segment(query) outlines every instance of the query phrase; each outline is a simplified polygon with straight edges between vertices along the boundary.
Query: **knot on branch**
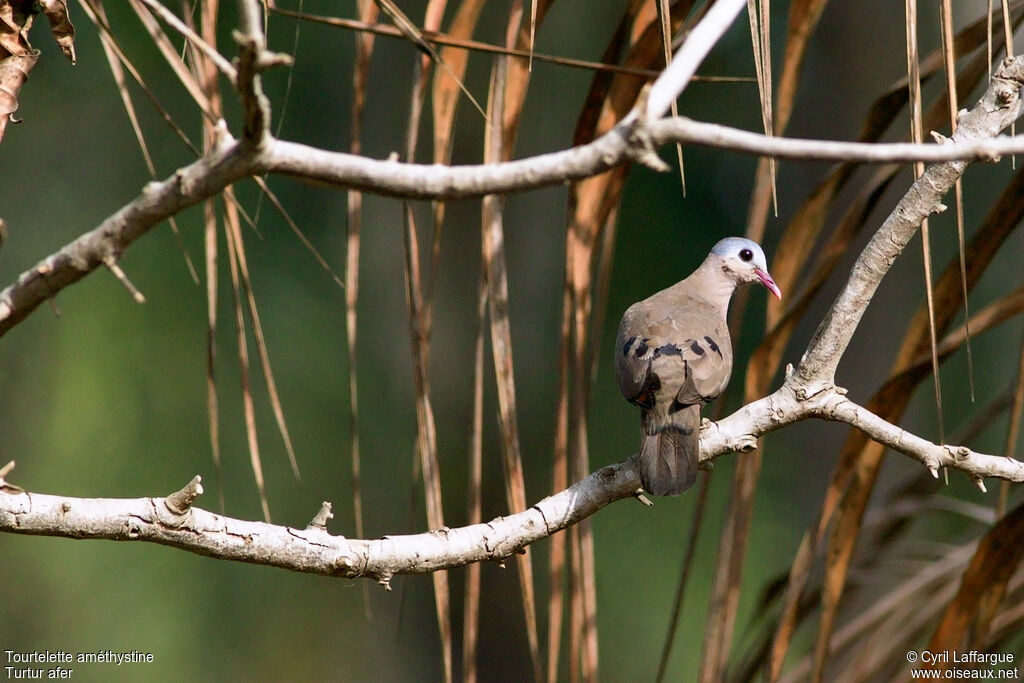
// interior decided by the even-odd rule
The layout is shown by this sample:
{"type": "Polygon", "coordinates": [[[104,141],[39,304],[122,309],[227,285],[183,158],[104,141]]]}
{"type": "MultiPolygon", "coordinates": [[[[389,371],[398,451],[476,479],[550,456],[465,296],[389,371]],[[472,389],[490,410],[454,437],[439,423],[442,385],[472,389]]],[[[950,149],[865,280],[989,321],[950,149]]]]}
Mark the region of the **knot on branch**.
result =
{"type": "Polygon", "coordinates": [[[627,154],[631,160],[658,172],[667,172],[671,168],[657,155],[657,146],[649,125],[649,119],[647,113],[647,105],[651,87],[649,83],[642,88],[632,111],[619,125],[627,147],[627,154]]]}
{"type": "Polygon", "coordinates": [[[807,377],[801,376],[800,367],[791,377],[787,379],[791,391],[796,400],[800,402],[807,402],[822,397],[823,394],[835,394],[839,395],[846,392],[838,392],[834,383],[831,379],[822,379],[814,377],[807,377]]]}
{"type": "Polygon", "coordinates": [[[1024,85],[1024,60],[1011,55],[1005,58],[993,76],[994,81],[996,79],[1015,82],[1019,87],[1024,85]]]}
{"type": "Polygon", "coordinates": [[[337,556],[334,562],[335,568],[343,575],[348,578],[354,578],[362,575],[365,569],[365,562],[361,566],[356,555],[345,552],[337,556]]]}
{"type": "Polygon", "coordinates": [[[971,453],[969,448],[962,446],[943,445],[945,449],[955,463],[962,463],[970,457],[971,453]]]}

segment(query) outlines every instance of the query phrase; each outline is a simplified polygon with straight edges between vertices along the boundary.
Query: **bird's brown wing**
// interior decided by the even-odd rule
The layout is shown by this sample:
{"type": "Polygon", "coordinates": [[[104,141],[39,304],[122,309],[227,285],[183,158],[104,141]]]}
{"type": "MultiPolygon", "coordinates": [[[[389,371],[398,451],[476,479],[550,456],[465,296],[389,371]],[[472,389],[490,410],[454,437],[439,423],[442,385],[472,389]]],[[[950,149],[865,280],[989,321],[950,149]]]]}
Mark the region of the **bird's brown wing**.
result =
{"type": "Polygon", "coordinates": [[[681,406],[708,403],[723,391],[731,374],[732,356],[728,331],[720,315],[697,302],[690,301],[660,302],[653,297],[630,308],[623,317],[619,328],[615,350],[615,364],[620,390],[628,400],[649,410],[654,409],[656,403],[663,404],[661,412],[670,413],[673,402],[681,406]]]}
{"type": "Polygon", "coordinates": [[[615,369],[620,391],[627,400],[646,409],[654,408],[655,394],[661,389],[658,379],[652,371],[653,347],[648,346],[648,339],[644,336],[643,321],[636,319],[641,312],[635,306],[628,309],[620,324],[615,349],[615,369]]]}
{"type": "Polygon", "coordinates": [[[689,296],[679,296],[676,291],[667,290],[627,309],[619,328],[615,350],[615,366],[620,389],[625,397],[642,408],[641,415],[644,436],[638,458],[639,470],[644,488],[656,495],[675,495],[693,487],[699,464],[700,406],[717,397],[725,388],[731,372],[731,344],[723,316],[700,298],[689,296]]]}
{"type": "Polygon", "coordinates": [[[718,397],[726,386],[730,377],[732,363],[728,337],[718,329],[690,329],[691,335],[675,346],[679,355],[667,355],[663,352],[664,361],[655,364],[655,370],[665,377],[664,387],[670,391],[675,388],[674,403],[683,406],[708,403],[718,397]]]}

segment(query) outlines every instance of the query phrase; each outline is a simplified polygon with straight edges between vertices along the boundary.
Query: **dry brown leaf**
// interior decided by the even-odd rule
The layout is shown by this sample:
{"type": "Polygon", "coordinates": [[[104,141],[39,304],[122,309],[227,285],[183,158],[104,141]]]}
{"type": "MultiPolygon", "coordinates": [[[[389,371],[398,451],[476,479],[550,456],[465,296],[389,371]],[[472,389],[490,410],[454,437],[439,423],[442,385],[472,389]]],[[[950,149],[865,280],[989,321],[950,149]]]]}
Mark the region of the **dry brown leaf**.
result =
{"type": "Polygon", "coordinates": [[[225,509],[223,471],[219,437],[220,432],[219,405],[215,371],[217,354],[216,335],[217,321],[218,281],[217,266],[218,257],[217,236],[217,219],[214,199],[208,199],[204,204],[204,242],[207,312],[207,399],[209,435],[217,485],[219,507],[223,515],[225,509]]]}
{"type": "Polygon", "coordinates": [[[20,55],[12,55],[0,60],[0,139],[1,141],[7,125],[12,119],[12,115],[18,108],[18,95],[22,86],[28,78],[28,72],[34,67],[39,55],[38,51],[20,55]]]}
{"type": "MultiPolygon", "coordinates": [[[[435,70],[432,97],[434,132],[434,163],[449,163],[453,130],[460,90],[457,81],[464,79],[470,53],[463,49],[444,47],[440,52],[440,57],[449,67],[448,71],[443,69],[435,70]]],[[[459,6],[454,19],[448,30],[448,35],[457,39],[471,38],[485,0],[463,0],[459,6]]]]}
{"type": "MultiPolygon", "coordinates": [[[[102,0],[84,0],[81,5],[98,30],[102,46],[117,89],[128,117],[151,178],[156,179],[157,173],[135,106],[130,93],[125,75],[125,68],[122,64],[122,53],[109,29],[102,0]]],[[[191,277],[196,284],[200,283],[198,273],[186,248],[175,218],[169,216],[168,221],[181,249],[191,277]]]]}
{"type": "MultiPolygon", "coordinates": [[[[502,436],[506,499],[510,512],[518,512],[527,508],[523,467],[519,440],[510,319],[508,313],[508,288],[502,215],[504,200],[500,195],[487,195],[482,202],[482,261],[486,270],[492,351],[499,406],[499,423],[502,436]]],[[[498,57],[494,66],[488,106],[490,124],[485,137],[485,162],[493,163],[501,160],[504,153],[502,132],[498,127],[505,105],[507,57],[498,57]]],[[[532,566],[532,555],[527,547],[518,558],[519,578],[528,640],[536,681],[542,678],[532,566]]]]}
{"type": "Polygon", "coordinates": [[[110,49],[117,57],[120,63],[147,97],[163,119],[188,149],[198,157],[201,152],[163,106],[143,79],[140,73],[124,52],[110,27],[107,23],[102,8],[102,3],[95,0],[85,0],[81,5],[99,31],[105,49],[110,49]]]}
{"type": "Polygon", "coordinates": [[[265,521],[271,524],[271,519],[260,455],[254,404],[252,396],[248,345],[242,299],[242,290],[244,286],[239,270],[238,255],[242,248],[239,243],[241,233],[238,224],[237,214],[232,203],[225,202],[225,232],[227,239],[229,262],[235,311],[238,354],[242,386],[243,408],[250,461],[258,491],[265,521]]]}
{"type": "MultiPolygon", "coordinates": [[[[360,440],[359,442],[357,348],[357,309],[359,290],[359,261],[362,214],[362,193],[351,189],[348,193],[346,249],[345,291],[346,301],[346,331],[349,380],[349,417],[353,507],[357,537],[365,538],[362,500],[360,440]]],[[[350,152],[355,155],[361,154],[361,138],[362,124],[369,72],[369,64],[374,45],[374,35],[367,33],[356,36],[356,54],[353,69],[353,97],[350,152]]],[[[358,0],[357,7],[360,19],[369,22],[375,21],[378,13],[377,5],[371,0],[358,0]]],[[[364,582],[363,591],[364,614],[370,619],[369,585],[364,582]]]]}
{"type": "MultiPolygon", "coordinates": [[[[217,484],[219,506],[222,512],[225,508],[222,457],[220,446],[220,422],[218,388],[216,383],[218,284],[218,259],[217,220],[215,204],[212,198],[204,203],[204,257],[206,272],[207,323],[207,398],[209,434],[217,484]]],[[[216,69],[205,56],[195,51],[193,61],[200,87],[213,112],[219,115],[222,103],[216,69]]],[[[208,38],[216,35],[217,2],[203,2],[200,15],[201,31],[208,38]]],[[[122,62],[127,61],[117,45],[116,38],[107,26],[102,7],[99,3],[94,3],[106,36],[105,44],[120,54],[122,62]]],[[[217,130],[211,118],[203,118],[203,142],[205,150],[210,150],[217,142],[217,130]]],[[[146,92],[150,92],[140,77],[136,77],[146,92]]],[[[125,65],[134,75],[135,69],[129,63],[125,65]]],[[[223,193],[223,198],[229,201],[229,194],[223,193]]],[[[170,115],[165,113],[165,119],[170,120],[170,115]]],[[[229,239],[228,244],[229,253],[231,248],[229,239]]]]}
{"type": "MultiPolygon", "coordinates": [[[[956,59],[956,51],[953,42],[953,21],[951,0],[941,0],[941,33],[946,81],[946,87],[950,118],[950,130],[956,132],[956,121],[959,103],[955,65],[956,59]]],[[[957,179],[955,186],[955,196],[958,248],[961,258],[962,287],[964,303],[964,316],[967,321],[970,316],[965,277],[966,265],[964,258],[965,238],[962,179],[957,179]]],[[[966,346],[966,353],[968,373],[968,381],[970,397],[973,403],[975,396],[973,357],[969,331],[966,346]]]]}
{"type": "MultiPolygon", "coordinates": [[[[775,134],[782,135],[787,127],[796,93],[802,64],[809,42],[828,0],[797,0],[790,5],[787,33],[775,107],[773,126],[775,134]]],[[[759,159],[751,200],[746,235],[760,242],[764,234],[773,188],[771,163],[767,158],[759,159]]]]}
{"type": "Polygon", "coordinates": [[[69,17],[66,0],[39,0],[39,4],[47,18],[54,38],[65,56],[73,65],[76,61],[76,57],[74,44],[75,36],[75,31],[69,17]]]}
{"type": "Polygon", "coordinates": [[[39,57],[39,51],[32,49],[27,37],[27,33],[32,24],[34,13],[26,10],[32,7],[31,3],[15,2],[8,0],[0,0],[0,141],[2,141],[7,126],[13,119],[12,115],[18,108],[18,96],[23,85],[28,78],[28,72],[33,68],[39,57]]]}
{"type": "Polygon", "coordinates": [[[210,100],[201,87],[182,59],[177,48],[160,26],[157,20],[141,0],[127,0],[149,34],[154,44],[159,50],[173,71],[194,101],[207,118],[214,124],[218,121],[220,113],[217,105],[210,100]]]}
{"type": "MultiPolygon", "coordinates": [[[[561,386],[567,395],[558,399],[561,409],[567,411],[565,432],[555,432],[569,439],[565,444],[556,442],[556,454],[565,448],[570,457],[572,478],[581,479],[588,473],[587,438],[585,417],[592,361],[596,352],[596,340],[591,338],[595,253],[600,244],[609,250],[614,243],[614,235],[602,236],[603,229],[614,228],[609,219],[618,204],[627,169],[621,168],[574,184],[570,191],[566,249],[567,326],[561,343],[568,362],[562,366],[570,375],[561,386]]],[[[574,675],[581,662],[583,678],[597,677],[596,598],[592,549],[593,541],[589,523],[583,523],[574,535],[571,588],[570,675],[574,675]]],[[[635,78],[599,73],[595,77],[577,123],[574,144],[588,141],[608,130],[633,106],[644,81],[635,78]]],[[[660,65],[664,59],[660,38],[661,30],[656,13],[652,13],[646,26],[624,60],[624,64],[649,68],[660,65]]],[[[632,2],[604,53],[604,61],[617,61],[643,3],[632,2]]],[[[672,29],[677,30],[693,4],[684,0],[671,7],[672,29]]],[[[603,291],[607,284],[597,283],[596,291],[603,291]]],[[[606,278],[610,270],[603,268],[599,275],[606,278]]],[[[549,640],[549,647],[557,641],[553,635],[549,640]]]]}
{"type": "Polygon", "coordinates": [[[1005,596],[1008,582],[1024,558],[1024,505],[1020,505],[997,522],[983,537],[962,578],[959,590],[947,609],[928,646],[932,652],[986,649],[986,643],[992,622],[1005,596]]]}
{"type": "MultiPolygon", "coordinates": [[[[418,232],[412,202],[406,201],[403,206],[405,273],[417,421],[416,467],[422,469],[428,525],[436,529],[444,526],[443,501],[434,414],[432,406],[429,366],[430,354],[430,286],[425,287],[422,275],[418,232]]],[[[430,66],[436,61],[437,54],[430,45],[428,50],[414,61],[415,74],[410,101],[406,140],[406,159],[414,161],[430,66]]],[[[447,572],[440,571],[432,574],[445,681],[453,680],[452,631],[449,581],[447,572]]],[[[414,43],[419,30],[395,5],[387,0],[373,0],[392,20],[402,24],[403,33],[412,30],[414,43]]],[[[431,0],[426,11],[426,29],[437,29],[445,4],[443,0],[431,0]]]]}
{"type": "MultiPolygon", "coordinates": [[[[747,396],[762,396],[775,373],[792,330],[872,210],[878,199],[894,178],[898,167],[880,167],[861,191],[818,256],[814,274],[804,279],[806,283],[755,353],[748,368],[747,396]]],[[[824,497],[821,514],[804,538],[790,571],[783,607],[772,649],[769,680],[777,680],[798,618],[800,598],[819,544],[847,485],[850,468],[838,465],[824,497]]],[[[776,255],[793,252],[798,246],[806,250],[811,249],[812,241],[800,237],[800,233],[809,230],[820,231],[833,201],[852,175],[853,165],[842,163],[812,195],[787,228],[776,255]]],[[[904,78],[873,103],[861,132],[860,141],[878,140],[908,100],[907,82],[904,78]]],[[[958,52],[968,52],[985,43],[985,20],[979,20],[964,28],[954,42],[958,52]]],[[[988,69],[985,54],[979,54],[957,77],[957,88],[969,92],[988,69]]],[[[925,116],[925,127],[939,128],[947,108],[941,97],[925,116]]],[[[935,51],[921,62],[922,77],[933,76],[941,67],[942,51],[935,51]]],[[[773,275],[778,270],[777,282],[788,281],[787,268],[773,262],[773,275]]],[[[1014,22],[1019,22],[1024,14],[1021,3],[1015,3],[1014,22]]],[[[801,263],[807,254],[792,259],[791,263],[801,263]]],[[[774,310],[769,305],[769,319],[774,310]]]]}
{"type": "MultiPolygon", "coordinates": [[[[239,270],[244,288],[257,351],[268,393],[268,398],[296,480],[301,480],[299,469],[287,426],[282,405],[279,397],[259,314],[248,267],[240,230],[238,228],[235,241],[236,255],[239,270]]],[[[223,191],[229,207],[236,207],[238,203],[232,190],[229,188],[223,191]]]]}
{"type": "MultiPolygon", "coordinates": [[[[553,457],[552,492],[563,491],[568,485],[568,438],[569,408],[568,386],[571,319],[571,294],[567,278],[563,287],[562,318],[560,327],[559,365],[553,457]]],[[[548,660],[548,683],[556,683],[558,679],[559,657],[563,619],[566,542],[567,534],[556,534],[552,537],[549,561],[548,660]]]]}
{"type": "MultiPolygon", "coordinates": [[[[823,583],[823,601],[832,613],[838,606],[868,500],[873,489],[886,449],[878,444],[870,441],[859,430],[850,433],[842,452],[829,491],[833,494],[846,489],[839,506],[835,530],[830,540],[823,583]],[[840,485],[849,480],[848,488],[840,485]]],[[[982,225],[971,240],[966,253],[968,268],[967,276],[969,288],[973,287],[1000,247],[1024,215],[1024,175],[1019,171],[1006,188],[982,225]]],[[[927,374],[923,371],[916,374],[901,372],[911,361],[929,350],[928,313],[922,307],[912,320],[893,365],[893,379],[886,383],[866,405],[868,410],[891,422],[897,422],[906,408],[913,389],[927,374]]],[[[947,267],[935,286],[935,322],[937,330],[945,330],[962,303],[958,260],[947,267]]],[[[834,498],[823,506],[822,521],[832,518],[834,498]]],[[[831,631],[832,617],[819,626],[819,633],[831,631]]]]}
{"type": "Polygon", "coordinates": [[[533,58],[532,45],[533,33],[545,18],[554,0],[539,0],[533,6],[533,22],[524,22],[522,1],[518,0],[512,4],[506,31],[506,47],[529,52],[530,58],[510,58],[507,63],[505,106],[502,114],[503,154],[505,159],[510,159],[513,153],[518,132],[520,119],[526,96],[530,73],[530,65],[533,58]]]}
{"type": "Polygon", "coordinates": [[[0,0],[0,58],[12,55],[24,55],[32,52],[31,44],[28,40],[28,34],[34,19],[35,13],[31,11],[33,3],[21,2],[10,0],[0,0]]]}
{"type": "MultiPolygon", "coordinates": [[[[482,522],[483,379],[484,367],[484,353],[488,292],[485,264],[481,264],[477,314],[478,325],[474,361],[472,436],[470,444],[470,460],[467,505],[468,510],[467,523],[471,525],[482,522]]],[[[474,683],[477,679],[477,646],[479,634],[480,564],[475,562],[467,567],[463,629],[463,683],[474,683]]]]}
{"type": "MultiPolygon", "coordinates": [[[[590,372],[587,354],[593,348],[588,335],[591,323],[593,272],[595,251],[600,241],[601,229],[608,225],[608,218],[619,199],[625,176],[625,168],[576,183],[571,188],[569,203],[569,222],[566,234],[566,280],[570,306],[568,317],[570,334],[561,341],[570,351],[569,378],[563,386],[568,393],[568,400],[559,403],[568,410],[567,443],[572,478],[581,479],[589,472],[585,416],[590,372]]],[[[571,588],[570,675],[582,664],[582,677],[589,680],[597,675],[596,599],[592,549],[593,541],[589,523],[584,523],[574,535],[571,588]]],[[[597,74],[577,123],[574,144],[593,138],[610,128],[633,106],[642,83],[639,79],[597,74]]],[[[655,65],[663,61],[657,18],[652,16],[652,22],[643,33],[644,40],[636,45],[624,61],[631,65],[655,65]]],[[[639,3],[631,3],[630,12],[622,21],[605,53],[605,59],[619,54],[639,3]]],[[[691,5],[680,1],[672,10],[673,26],[677,26],[691,5]]]]}

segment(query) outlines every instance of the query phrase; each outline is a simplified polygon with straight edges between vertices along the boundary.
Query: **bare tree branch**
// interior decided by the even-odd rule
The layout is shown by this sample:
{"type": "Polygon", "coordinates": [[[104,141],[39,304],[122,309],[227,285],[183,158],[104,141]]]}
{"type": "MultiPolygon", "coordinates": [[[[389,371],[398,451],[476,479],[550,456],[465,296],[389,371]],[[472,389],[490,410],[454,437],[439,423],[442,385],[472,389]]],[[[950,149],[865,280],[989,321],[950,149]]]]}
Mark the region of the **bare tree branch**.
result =
{"type": "MultiPolygon", "coordinates": [[[[920,461],[934,474],[940,466],[961,470],[980,483],[986,476],[1024,483],[1024,462],[953,446],[936,445],[883,420],[847,398],[835,384],[836,367],[881,280],[926,216],[942,209],[941,199],[973,159],[989,159],[1011,151],[1024,151],[1024,140],[992,140],[1021,114],[1020,88],[1024,82],[1024,57],[1009,58],[1001,65],[977,107],[959,117],[957,133],[940,145],[869,145],[777,139],[683,119],[655,120],[690,79],[668,70],[653,88],[634,113],[607,134],[585,146],[508,163],[455,167],[377,161],[274,139],[269,132],[270,109],[259,83],[259,73],[286,58],[266,52],[257,3],[243,1],[236,84],[246,112],[241,142],[231,137],[222,123],[221,145],[164,181],[148,183],[139,196],[92,230],[39,263],[0,293],[0,336],[31,313],[39,304],[101,265],[112,266],[130,244],[168,217],[219,192],[238,180],[266,173],[278,173],[391,196],[443,199],[520,191],[589,176],[635,161],[662,169],[654,149],[670,141],[691,142],[779,157],[887,162],[917,159],[937,162],[910,189],[861,254],[846,285],[810,343],[798,367],[773,394],[753,402],[717,423],[708,423],[701,435],[701,460],[753,448],[758,438],[793,422],[815,417],[849,423],[883,444],[920,461]]],[[[330,507],[325,505],[305,530],[227,518],[191,506],[202,490],[198,478],[170,497],[128,500],[82,499],[23,492],[4,480],[10,468],[0,470],[0,532],[155,542],[214,557],[334,576],[373,577],[386,586],[393,574],[430,572],[485,560],[500,561],[535,541],[562,530],[616,500],[639,495],[640,481],[631,460],[601,469],[526,510],[485,524],[372,540],[350,540],[325,532],[330,507]]],[[[704,19],[710,22],[715,11],[716,30],[706,48],[696,46],[681,63],[692,71],[721,35],[743,3],[720,0],[704,19]]]]}
{"type": "MultiPolygon", "coordinates": [[[[244,178],[274,172],[322,182],[336,187],[361,190],[388,196],[429,199],[450,199],[529,190],[590,176],[633,161],[649,163],[653,147],[678,140],[757,154],[769,154],[782,158],[824,160],[858,160],[873,163],[908,161],[990,160],[1009,153],[1024,153],[1024,138],[974,139],[954,136],[949,144],[935,145],[849,143],[776,138],[680,118],[662,120],[643,126],[638,123],[622,125],[588,145],[511,162],[450,167],[432,164],[410,164],[392,160],[375,160],[267,137],[259,151],[239,145],[223,128],[224,141],[215,152],[179,170],[165,180],[150,182],[140,195],[93,229],[34,266],[0,293],[0,337],[46,300],[98,267],[111,253],[117,257],[134,241],[167,218],[222,191],[227,186],[244,178]]],[[[253,108],[253,116],[259,116],[259,106],[253,108]]]]}
{"type": "Polygon", "coordinates": [[[392,575],[428,573],[482,561],[501,562],[529,544],[565,528],[614,501],[635,494],[641,482],[629,461],[600,469],[582,482],[547,498],[523,512],[458,529],[442,529],[415,535],[388,536],[375,540],[352,540],[328,534],[323,527],[323,508],[305,529],[234,519],[191,506],[187,496],[202,490],[197,476],[185,489],[165,498],[115,499],[86,499],[15,491],[10,485],[0,490],[0,530],[25,534],[159,543],[215,558],[267,565],[303,572],[332,576],[373,578],[386,587],[392,575]]]}
{"type": "Polygon", "coordinates": [[[167,218],[216,194],[232,183],[249,175],[252,167],[251,152],[235,141],[229,140],[212,153],[181,169],[167,179],[148,183],[137,198],[114,213],[93,230],[86,233],[20,275],[17,281],[0,292],[0,337],[17,324],[43,302],[55,296],[58,292],[112,259],[116,261],[130,244],[167,218]]]}
{"type": "MultiPolygon", "coordinates": [[[[846,285],[823,320],[811,341],[797,371],[813,391],[833,383],[836,369],[856,328],[884,275],[928,216],[944,209],[941,199],[963,174],[968,162],[961,160],[930,165],[904,196],[859,256],[846,285]]],[[[1024,84],[1024,58],[1006,58],[991,80],[990,85],[974,109],[959,116],[957,130],[951,138],[954,142],[993,137],[1016,120],[1021,114],[1021,88],[1024,84]]]]}
{"type": "MultiPolygon", "coordinates": [[[[638,496],[642,489],[633,458],[600,469],[565,490],[543,499],[526,510],[481,524],[371,540],[348,539],[326,533],[329,504],[324,504],[305,530],[221,516],[190,505],[202,491],[198,476],[180,491],[165,498],[119,499],[85,499],[26,492],[0,478],[0,531],[35,535],[153,542],[220,559],[262,564],[307,573],[354,578],[369,577],[388,587],[391,577],[398,574],[423,574],[484,561],[501,562],[530,544],[563,530],[617,500],[638,496]]],[[[876,440],[925,464],[936,477],[939,466],[963,471],[979,482],[986,476],[1024,483],[1024,463],[1010,458],[977,453],[967,448],[936,445],[892,425],[846,398],[843,391],[834,387],[809,395],[794,372],[777,392],[747,405],[718,423],[706,423],[701,435],[700,460],[709,461],[724,454],[751,450],[759,437],[792,423],[813,417],[844,422],[862,430],[876,440]]]]}

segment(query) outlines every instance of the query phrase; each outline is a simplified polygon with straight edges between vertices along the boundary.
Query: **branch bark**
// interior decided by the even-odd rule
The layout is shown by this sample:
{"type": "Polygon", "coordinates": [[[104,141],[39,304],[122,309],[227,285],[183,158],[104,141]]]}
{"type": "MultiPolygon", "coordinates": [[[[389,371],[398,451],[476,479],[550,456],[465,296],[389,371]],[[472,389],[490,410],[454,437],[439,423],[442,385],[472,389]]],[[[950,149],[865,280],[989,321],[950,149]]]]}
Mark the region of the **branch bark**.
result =
{"type": "MultiPolygon", "coordinates": [[[[542,500],[523,511],[484,523],[411,535],[386,536],[375,540],[349,539],[326,532],[327,502],[305,529],[229,518],[190,505],[202,491],[198,476],[181,491],[164,498],[118,499],[87,499],[26,492],[0,477],[0,531],[24,534],[158,543],[218,559],[255,563],[307,573],[350,578],[372,578],[387,589],[393,575],[429,573],[485,561],[501,562],[533,543],[565,529],[617,500],[640,496],[643,489],[632,457],[622,462],[599,469],[567,489],[542,500]]],[[[794,372],[775,393],[747,405],[717,423],[706,422],[701,435],[700,459],[706,462],[725,454],[753,450],[758,438],[787,425],[813,417],[844,422],[861,429],[876,440],[923,463],[937,477],[940,466],[961,470],[980,483],[986,476],[1024,483],[1024,463],[1010,458],[979,453],[964,447],[933,444],[881,419],[850,400],[836,387],[810,395],[794,372]]]]}
{"type": "MultiPolygon", "coordinates": [[[[219,193],[234,182],[268,173],[288,175],[338,188],[360,190],[386,196],[425,199],[453,199],[530,190],[591,176],[634,161],[650,163],[653,148],[677,141],[781,158],[821,160],[857,160],[876,164],[918,160],[929,161],[993,160],[1004,154],[1024,153],[1024,138],[953,139],[952,143],[937,145],[851,143],[775,138],[681,118],[619,126],[588,145],[515,161],[483,165],[449,166],[403,163],[394,159],[380,160],[329,151],[267,136],[258,149],[233,139],[222,122],[222,143],[217,149],[164,180],[150,182],[137,197],[94,228],[20,275],[18,279],[0,292],[0,337],[26,317],[39,305],[108,261],[119,257],[137,239],[173,215],[219,193]]],[[[258,106],[253,108],[253,130],[262,130],[258,106]]]]}
{"type": "MultiPolygon", "coordinates": [[[[916,459],[936,474],[939,467],[959,469],[980,483],[986,476],[1024,483],[1024,462],[953,446],[937,445],[908,433],[851,401],[835,383],[836,367],[882,278],[927,215],[943,208],[940,200],[973,159],[990,159],[1012,151],[1024,152],[1024,141],[992,139],[1021,114],[1020,88],[1024,83],[1024,57],[1006,59],[977,106],[960,116],[957,132],[943,145],[883,145],[783,140],[680,119],[650,121],[665,111],[661,103],[645,100],[626,121],[588,145],[513,162],[459,167],[407,164],[329,152],[273,138],[269,131],[269,109],[260,89],[258,74],[282,58],[266,52],[254,2],[241,3],[248,18],[243,24],[237,82],[245,113],[244,134],[238,142],[221,125],[221,143],[210,153],[165,180],[148,184],[138,197],[90,231],[33,267],[0,293],[0,336],[49,298],[102,265],[114,265],[126,248],[156,224],[248,177],[274,172],[396,197],[444,199],[521,191],[593,175],[634,161],[660,168],[654,149],[670,141],[690,142],[779,157],[869,161],[938,160],[912,187],[861,254],[846,285],[812,339],[800,363],[777,391],[704,428],[701,437],[701,460],[753,448],[758,438],[793,422],[813,417],[849,423],[883,444],[916,459]]],[[[10,468],[0,470],[0,532],[155,542],[214,557],[334,576],[375,578],[385,586],[395,573],[425,573],[485,560],[500,561],[538,540],[570,526],[616,500],[639,495],[641,485],[631,459],[600,470],[526,510],[485,524],[372,540],[351,540],[325,532],[326,507],[305,530],[223,517],[191,506],[201,489],[198,479],[168,498],[82,499],[23,492],[3,479],[10,468]]],[[[677,95],[686,81],[667,76],[651,90],[659,98],[677,95]]],[[[731,0],[714,5],[732,9],[741,5],[731,0]]]]}

